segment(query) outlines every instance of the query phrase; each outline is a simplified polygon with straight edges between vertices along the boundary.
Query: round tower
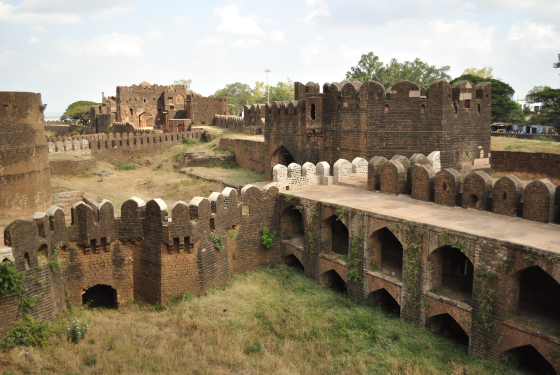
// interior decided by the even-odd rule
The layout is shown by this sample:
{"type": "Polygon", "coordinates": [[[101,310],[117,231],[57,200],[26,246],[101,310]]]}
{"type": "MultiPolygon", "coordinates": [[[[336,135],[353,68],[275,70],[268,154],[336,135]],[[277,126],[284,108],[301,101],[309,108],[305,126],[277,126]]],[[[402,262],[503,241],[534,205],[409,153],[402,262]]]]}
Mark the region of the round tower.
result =
{"type": "Polygon", "coordinates": [[[50,171],[44,126],[43,107],[40,94],[24,92],[0,92],[0,216],[30,216],[36,211],[44,211],[52,204],[52,194],[50,180],[50,171]]]}

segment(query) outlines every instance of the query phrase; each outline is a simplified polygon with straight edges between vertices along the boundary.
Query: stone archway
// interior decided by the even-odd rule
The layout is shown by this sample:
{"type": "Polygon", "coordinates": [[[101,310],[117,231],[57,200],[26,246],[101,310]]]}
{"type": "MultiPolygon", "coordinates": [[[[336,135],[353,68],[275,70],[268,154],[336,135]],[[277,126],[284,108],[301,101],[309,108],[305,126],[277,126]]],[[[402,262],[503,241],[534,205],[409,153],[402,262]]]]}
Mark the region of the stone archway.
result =
{"type": "Polygon", "coordinates": [[[98,284],[85,290],[82,295],[82,305],[94,308],[96,307],[111,308],[116,309],[118,306],[118,300],[117,291],[109,285],[98,284]]]}
{"type": "Polygon", "coordinates": [[[139,117],[139,123],[138,127],[140,128],[153,127],[154,125],[154,118],[151,114],[144,112],[139,117]]]}

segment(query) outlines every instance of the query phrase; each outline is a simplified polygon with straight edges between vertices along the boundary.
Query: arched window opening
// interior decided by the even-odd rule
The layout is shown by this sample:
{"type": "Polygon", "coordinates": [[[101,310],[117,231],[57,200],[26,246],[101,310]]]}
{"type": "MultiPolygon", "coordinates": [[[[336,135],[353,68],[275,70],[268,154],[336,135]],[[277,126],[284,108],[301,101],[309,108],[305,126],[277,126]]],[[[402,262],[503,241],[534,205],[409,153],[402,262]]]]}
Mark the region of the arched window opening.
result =
{"type": "Polygon", "coordinates": [[[470,108],[471,100],[465,100],[464,103],[464,107],[466,108],[470,108]]]}
{"type": "Polygon", "coordinates": [[[537,266],[533,266],[521,271],[519,275],[519,311],[520,319],[528,323],[541,325],[551,329],[560,331],[560,284],[541,268],[537,266]]]}
{"type": "Polygon", "coordinates": [[[474,268],[472,263],[465,254],[456,248],[446,245],[436,250],[430,255],[431,271],[431,291],[438,294],[446,295],[454,299],[463,301],[467,303],[472,303],[473,274],[474,268]]]}
{"type": "Polygon", "coordinates": [[[478,209],[479,203],[479,199],[477,195],[473,194],[472,193],[469,197],[468,202],[468,207],[471,208],[478,209]]]}
{"type": "Polygon", "coordinates": [[[372,234],[370,241],[371,245],[370,254],[370,269],[374,270],[379,269],[380,265],[382,270],[389,274],[400,278],[402,275],[403,253],[403,246],[393,233],[388,228],[382,228],[372,234]]]}
{"type": "Polygon", "coordinates": [[[130,108],[130,113],[131,117],[133,114],[133,110],[134,109],[130,108]]]}
{"type": "Polygon", "coordinates": [[[28,255],[27,251],[24,255],[24,264],[25,270],[29,270],[31,269],[31,265],[29,253],[28,255]]]}
{"type": "Polygon", "coordinates": [[[48,246],[46,245],[42,245],[37,251],[38,264],[39,266],[43,266],[47,264],[48,262],[48,246]]]}
{"type": "Polygon", "coordinates": [[[553,366],[531,345],[526,345],[507,350],[502,353],[501,362],[506,363],[510,363],[522,373],[531,374],[554,375],[556,372],[553,366]]]}
{"type": "Polygon", "coordinates": [[[384,107],[385,113],[389,113],[389,105],[385,105],[385,109],[384,107]]]}
{"type": "Polygon", "coordinates": [[[444,336],[446,338],[457,345],[464,347],[467,351],[469,342],[469,336],[455,319],[446,313],[444,314],[436,315],[426,320],[426,328],[433,333],[444,336]]]}
{"type": "Polygon", "coordinates": [[[316,119],[316,108],[315,104],[311,104],[311,119],[314,120],[316,119]]]}
{"type": "Polygon", "coordinates": [[[420,108],[420,112],[423,113],[425,113],[425,106],[423,103],[420,108]]]}
{"type": "Polygon", "coordinates": [[[370,293],[367,297],[367,304],[372,306],[381,308],[382,310],[391,315],[398,317],[400,317],[400,305],[386,289],[381,289],[370,293]]]}
{"type": "Polygon", "coordinates": [[[300,211],[292,205],[283,210],[281,214],[280,221],[282,241],[287,241],[295,246],[303,248],[304,244],[304,232],[303,217],[300,211]]]}
{"type": "Polygon", "coordinates": [[[341,293],[346,294],[347,290],[346,282],[342,278],[335,270],[331,270],[326,272],[322,275],[320,280],[322,285],[326,286],[336,291],[341,293]]]}
{"type": "Polygon", "coordinates": [[[303,265],[295,255],[291,254],[287,256],[285,256],[283,260],[286,265],[294,268],[299,271],[303,272],[304,271],[304,267],[303,265]]]}
{"type": "Polygon", "coordinates": [[[507,192],[505,191],[503,191],[502,198],[504,200],[508,199],[507,198],[507,192]]]}
{"type": "Polygon", "coordinates": [[[118,306],[117,295],[117,291],[109,285],[98,284],[88,289],[82,294],[82,302],[83,306],[94,308],[100,307],[105,308],[111,308],[116,309],[118,306]]]}
{"type": "Polygon", "coordinates": [[[478,114],[482,113],[481,112],[481,107],[479,103],[477,106],[478,114]]]}
{"type": "Polygon", "coordinates": [[[442,186],[442,190],[447,191],[448,189],[448,184],[447,186],[446,182],[443,182],[442,186]]]}
{"type": "Polygon", "coordinates": [[[285,147],[281,146],[273,153],[272,158],[272,164],[273,168],[276,164],[280,164],[283,165],[287,167],[290,164],[294,162],[294,158],[292,155],[285,147]]]}
{"type": "Polygon", "coordinates": [[[342,221],[338,220],[332,220],[331,226],[332,242],[332,251],[337,254],[348,255],[349,234],[348,230],[342,221]]]}

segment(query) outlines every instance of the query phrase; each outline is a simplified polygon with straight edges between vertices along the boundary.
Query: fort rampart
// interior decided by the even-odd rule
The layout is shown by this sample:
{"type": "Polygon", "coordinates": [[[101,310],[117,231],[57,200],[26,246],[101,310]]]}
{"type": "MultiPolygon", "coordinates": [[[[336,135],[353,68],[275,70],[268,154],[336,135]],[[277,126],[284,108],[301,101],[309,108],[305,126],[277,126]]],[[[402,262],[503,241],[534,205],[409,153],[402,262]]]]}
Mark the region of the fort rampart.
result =
{"type": "Polygon", "coordinates": [[[108,159],[120,161],[128,161],[156,152],[165,150],[171,146],[179,144],[186,138],[202,139],[203,131],[193,131],[191,132],[167,133],[116,133],[87,135],[66,137],[47,137],[47,145],[49,150],[49,154],[66,153],[90,153],[98,158],[108,159]]]}
{"type": "Polygon", "coordinates": [[[248,139],[238,139],[220,138],[220,147],[227,150],[234,152],[237,164],[244,168],[252,169],[257,172],[264,172],[264,165],[266,149],[263,141],[248,139]]]}
{"type": "MultiPolygon", "coordinates": [[[[262,189],[249,185],[239,191],[229,188],[205,198],[195,197],[188,203],[176,202],[170,210],[160,198],[146,202],[134,197],[123,203],[118,218],[111,203],[86,200],[72,205],[72,225],[66,225],[63,211],[55,206],[35,215],[33,221],[16,220],[5,229],[2,256],[31,277],[44,279],[41,288],[30,285],[27,293],[40,297],[31,311],[38,319],[54,319],[54,314],[63,307],[64,290],[73,304],[81,304],[84,293],[97,285],[107,285],[114,289],[117,303],[130,299],[150,303],[164,302],[181,292],[198,294],[225,283],[231,274],[271,265],[281,260],[304,269],[305,274],[360,301],[375,299],[395,301],[398,315],[421,326],[438,323],[447,329],[454,323],[466,340],[471,355],[497,360],[504,351],[530,344],[556,369],[560,369],[556,353],[560,348],[560,339],[550,328],[536,328],[519,317],[528,302],[553,313],[552,326],[558,325],[560,266],[559,225],[541,223],[541,218],[524,212],[538,213],[554,211],[554,188],[545,181],[536,181],[523,189],[509,176],[489,186],[483,172],[475,172],[464,179],[450,168],[431,174],[436,159],[415,155],[411,160],[397,156],[388,161],[357,159],[336,161],[332,174],[327,163],[275,167],[276,181],[262,189]],[[433,194],[454,207],[446,207],[426,199],[412,199],[403,195],[408,187],[406,160],[414,165],[411,188],[426,193],[429,179],[434,182],[433,194]],[[523,198],[523,216],[532,220],[515,217],[518,210],[515,200],[489,204],[488,197],[503,197],[523,198]],[[261,243],[263,226],[278,233],[273,247],[267,251],[261,243]],[[380,163],[379,190],[388,194],[356,188],[376,185],[368,176],[380,163]],[[477,194],[481,206],[464,210],[458,202],[471,202],[471,194],[477,194]],[[54,255],[61,261],[60,272],[53,271],[44,261],[54,255]],[[490,206],[502,215],[482,212],[490,206]],[[458,191],[466,198],[460,201],[458,191]]],[[[19,319],[16,298],[0,298],[0,315],[7,324],[2,326],[3,332],[19,319]]]]}
{"type": "Polygon", "coordinates": [[[491,164],[493,169],[497,171],[514,172],[523,172],[528,173],[548,175],[552,177],[560,178],[560,154],[546,153],[536,153],[509,151],[492,151],[491,156],[491,164]]]}

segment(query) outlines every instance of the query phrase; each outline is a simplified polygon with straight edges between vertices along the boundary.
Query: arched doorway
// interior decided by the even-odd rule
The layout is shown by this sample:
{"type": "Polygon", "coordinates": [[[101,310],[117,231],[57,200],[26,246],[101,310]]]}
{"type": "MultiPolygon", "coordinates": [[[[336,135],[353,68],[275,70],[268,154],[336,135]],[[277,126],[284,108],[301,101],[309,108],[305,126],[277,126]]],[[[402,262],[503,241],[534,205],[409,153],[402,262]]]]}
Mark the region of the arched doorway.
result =
{"type": "Polygon", "coordinates": [[[153,116],[149,114],[144,112],[139,117],[139,128],[152,127],[154,123],[153,116]]]}
{"type": "Polygon", "coordinates": [[[112,308],[116,309],[118,306],[117,291],[109,285],[98,284],[85,290],[82,296],[82,304],[89,307],[93,308],[98,307],[108,308],[112,308]]]}
{"type": "Polygon", "coordinates": [[[426,326],[431,332],[445,337],[456,344],[463,347],[468,348],[469,340],[469,336],[456,320],[451,316],[448,313],[436,315],[431,317],[426,320],[426,326]]]}
{"type": "Polygon", "coordinates": [[[370,241],[371,245],[370,250],[370,268],[374,269],[380,266],[384,270],[393,276],[402,277],[403,251],[403,246],[394,234],[387,228],[383,228],[374,232],[371,236],[370,241]]]}
{"type": "Polygon", "coordinates": [[[286,265],[294,268],[299,271],[303,272],[304,270],[304,266],[294,254],[290,254],[290,255],[285,256],[283,260],[286,265]]]}
{"type": "Polygon", "coordinates": [[[280,219],[281,230],[282,240],[289,240],[294,239],[299,237],[303,238],[304,234],[304,230],[303,219],[302,213],[292,205],[291,205],[282,211],[280,219]]]}
{"type": "Polygon", "coordinates": [[[553,366],[531,345],[525,345],[507,350],[502,353],[501,360],[503,362],[512,364],[521,372],[525,374],[544,375],[555,375],[556,372],[553,366]]]}
{"type": "Polygon", "coordinates": [[[289,166],[289,164],[293,163],[295,159],[294,158],[290,152],[284,146],[280,146],[280,147],[276,149],[272,155],[272,159],[271,161],[272,167],[273,167],[278,164],[284,165],[285,167],[289,166]]]}
{"type": "Polygon", "coordinates": [[[320,279],[321,284],[330,288],[338,292],[346,294],[347,290],[346,282],[342,278],[334,269],[324,272],[320,279]]]}
{"type": "Polygon", "coordinates": [[[400,318],[400,305],[387,290],[383,288],[372,292],[367,296],[367,304],[373,306],[380,308],[389,314],[400,318]]]}
{"type": "Polygon", "coordinates": [[[518,279],[519,286],[518,309],[521,321],[525,321],[560,331],[560,284],[539,266],[533,266],[520,271],[515,275],[518,279]]]}
{"type": "Polygon", "coordinates": [[[432,292],[444,294],[454,299],[461,300],[470,304],[472,303],[473,276],[474,270],[473,264],[465,254],[456,248],[447,245],[433,251],[430,255],[431,274],[430,276],[432,292]]]}
{"type": "Polygon", "coordinates": [[[321,242],[330,244],[330,248],[324,249],[340,255],[347,256],[349,247],[349,232],[342,220],[338,220],[337,216],[333,215],[328,218],[324,220],[321,226],[321,232],[320,236],[324,239],[321,242]]]}

